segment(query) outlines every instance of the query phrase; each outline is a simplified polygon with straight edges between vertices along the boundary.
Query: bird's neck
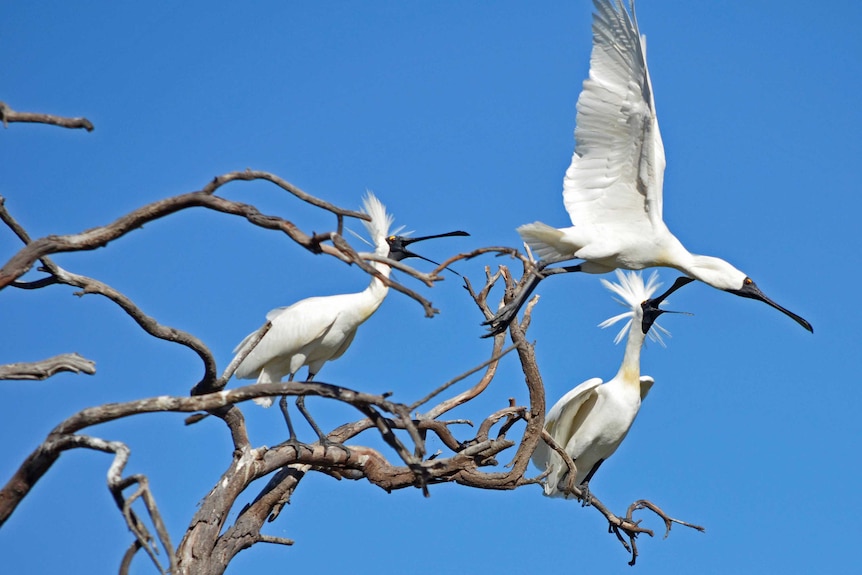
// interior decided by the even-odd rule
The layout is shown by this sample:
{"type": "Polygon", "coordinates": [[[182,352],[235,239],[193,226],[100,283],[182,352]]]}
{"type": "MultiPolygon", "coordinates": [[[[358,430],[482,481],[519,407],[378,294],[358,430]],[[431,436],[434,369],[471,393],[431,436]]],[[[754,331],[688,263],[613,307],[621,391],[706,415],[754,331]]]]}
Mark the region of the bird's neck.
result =
{"type": "Polygon", "coordinates": [[[634,317],[632,323],[627,340],[626,347],[622,363],[618,373],[616,379],[623,382],[628,386],[631,386],[639,392],[640,388],[640,358],[642,346],[644,342],[645,336],[642,331],[640,318],[634,317]]]}
{"type": "MultiPolygon", "coordinates": [[[[362,293],[367,310],[368,316],[374,313],[384,300],[390,288],[382,282],[378,277],[373,276],[368,286],[362,293]]],[[[371,265],[384,277],[388,279],[390,275],[391,269],[388,265],[378,262],[371,262],[371,265]]]]}
{"type": "Polygon", "coordinates": [[[707,284],[718,289],[739,289],[746,275],[726,261],[716,257],[694,254],[687,251],[675,237],[671,236],[672,241],[665,245],[665,257],[659,264],[674,268],[688,276],[707,284]]]}

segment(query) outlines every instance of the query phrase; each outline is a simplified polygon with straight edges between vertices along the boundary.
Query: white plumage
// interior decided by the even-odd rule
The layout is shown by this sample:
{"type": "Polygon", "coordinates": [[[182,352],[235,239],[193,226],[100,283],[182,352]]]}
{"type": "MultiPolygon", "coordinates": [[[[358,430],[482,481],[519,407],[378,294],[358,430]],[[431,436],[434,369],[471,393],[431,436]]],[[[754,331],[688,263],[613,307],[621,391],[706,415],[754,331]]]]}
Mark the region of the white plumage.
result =
{"type": "MultiPolygon", "coordinates": [[[[601,279],[605,286],[622,298],[619,302],[630,309],[599,324],[604,328],[623,320],[629,319],[615,340],[619,341],[624,331],[628,329],[628,338],[622,363],[615,377],[603,385],[600,378],[589,379],[568,392],[551,408],[546,418],[545,429],[553,438],[574,460],[577,470],[575,485],[584,487],[603,461],[613,454],[626,436],[653,382],[652,377],[640,375],[640,352],[645,339],[644,326],[653,339],[661,342],[660,334],[648,328],[654,325],[660,332],[669,333],[654,323],[643,326],[644,312],[641,304],[651,298],[660,285],[654,272],[645,285],[640,272],[623,273],[617,269],[618,284],[601,279]]],[[[560,456],[541,441],[532,456],[532,461],[541,470],[551,469],[544,487],[546,496],[568,496],[562,490],[567,482],[568,469],[560,456]]]]}
{"type": "MultiPolygon", "coordinates": [[[[359,293],[307,298],[287,307],[278,308],[269,312],[266,317],[271,326],[269,330],[236,369],[235,376],[240,379],[257,379],[257,383],[280,382],[285,375],[291,380],[303,366],[308,366],[308,378],[310,382],[326,362],[341,357],[352,342],[358,327],[378,309],[388,292],[388,287],[375,276],[367,288],[359,293]]],[[[363,211],[371,217],[371,221],[363,221],[371,237],[377,255],[388,256],[390,247],[387,239],[393,218],[378,199],[369,192],[364,200],[363,211]]],[[[234,350],[235,354],[244,353],[259,329],[245,338],[234,350]]],[[[391,270],[390,266],[377,262],[371,263],[383,276],[388,277],[391,270]]],[[[255,398],[257,403],[267,407],[272,405],[273,397],[255,398]]]]}
{"type": "MultiPolygon", "coordinates": [[[[786,314],[808,330],[813,331],[807,321],[767,298],[747,275],[722,259],[690,253],[665,225],[662,214],[662,193],[665,156],[646,59],[646,40],[639,33],[632,0],[629,13],[620,0],[594,0],[593,39],[589,76],[578,99],[574,156],[564,178],[563,200],[573,226],[559,229],[537,222],[520,226],[517,231],[533,252],[548,263],[577,258],[585,261],[565,270],[604,274],[618,268],[635,270],[657,266],[670,267],[716,288],[765,302],[786,314]]],[[[503,331],[540,279],[536,277],[519,298],[489,322],[493,334],[503,331]]]]}

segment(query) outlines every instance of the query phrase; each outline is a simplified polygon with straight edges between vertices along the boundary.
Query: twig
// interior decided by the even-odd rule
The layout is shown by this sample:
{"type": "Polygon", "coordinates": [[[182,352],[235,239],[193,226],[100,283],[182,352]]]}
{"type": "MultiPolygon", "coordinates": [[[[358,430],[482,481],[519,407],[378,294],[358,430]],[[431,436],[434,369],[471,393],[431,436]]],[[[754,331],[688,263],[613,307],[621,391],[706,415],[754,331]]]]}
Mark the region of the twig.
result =
{"type": "Polygon", "coordinates": [[[36,362],[23,362],[0,365],[0,380],[44,380],[60,372],[86,373],[91,375],[96,373],[95,362],[85,358],[76,353],[66,353],[36,362]]]}
{"type": "Polygon", "coordinates": [[[257,539],[258,542],[270,543],[275,544],[281,545],[290,546],[294,545],[295,541],[294,540],[285,538],[260,534],[257,539]]]}
{"type": "Polygon", "coordinates": [[[84,128],[89,132],[94,130],[93,124],[85,118],[81,117],[73,118],[63,117],[41,113],[19,112],[15,111],[4,102],[0,102],[0,115],[4,128],[8,128],[8,123],[13,123],[17,122],[26,123],[39,123],[74,129],[84,128]]]}
{"type": "MultiPolygon", "coordinates": [[[[337,400],[355,406],[360,409],[371,405],[393,414],[406,413],[407,408],[389,401],[381,396],[372,395],[318,382],[258,384],[204,395],[187,397],[162,396],[121,403],[107,404],[82,410],[62,422],[52,430],[48,437],[25,461],[10,480],[0,491],[0,526],[4,523],[31,488],[54,463],[62,451],[69,448],[57,439],[65,437],[87,427],[138,414],[161,412],[182,412],[209,411],[258,397],[288,395],[315,395],[337,400]]],[[[419,437],[419,432],[408,418],[404,425],[413,437],[419,437]]]]}
{"type": "MultiPolygon", "coordinates": [[[[579,487],[574,483],[577,476],[577,468],[575,462],[562,446],[560,446],[550,434],[543,428],[541,437],[544,442],[555,452],[561,457],[568,470],[567,481],[563,491],[572,494],[579,500],[583,501],[583,494],[579,487]]],[[[545,475],[552,470],[549,469],[545,471],[545,475]]]]}
{"type": "Polygon", "coordinates": [[[669,534],[673,523],[679,524],[696,530],[700,532],[705,532],[705,527],[680,520],[670,517],[655,504],[647,500],[642,499],[633,503],[629,508],[627,512],[627,518],[631,518],[632,513],[636,510],[641,509],[649,509],[661,517],[665,523],[666,530],[664,538],[667,538],[669,534]]]}
{"type": "MultiPolygon", "coordinates": [[[[413,411],[422,405],[426,403],[453,385],[463,380],[484,368],[498,361],[510,352],[514,350],[516,346],[513,345],[499,353],[494,355],[488,360],[448,381],[421,399],[410,405],[410,410],[413,411]]],[[[447,409],[440,409],[440,405],[424,417],[433,418],[457,405],[459,405],[477,395],[480,391],[470,394],[463,394],[465,399],[456,403],[447,409]],[[434,412],[434,415],[429,414],[434,412]]]]}

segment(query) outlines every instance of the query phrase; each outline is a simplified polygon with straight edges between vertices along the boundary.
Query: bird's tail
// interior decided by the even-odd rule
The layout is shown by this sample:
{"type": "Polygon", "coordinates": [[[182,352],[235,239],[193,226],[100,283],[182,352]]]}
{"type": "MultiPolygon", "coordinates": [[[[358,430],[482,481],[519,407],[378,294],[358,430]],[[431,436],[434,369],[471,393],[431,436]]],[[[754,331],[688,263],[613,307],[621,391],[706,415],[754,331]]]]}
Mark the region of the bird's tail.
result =
{"type": "Polygon", "coordinates": [[[549,465],[551,472],[547,477],[543,486],[545,496],[554,497],[569,498],[573,496],[563,491],[560,487],[564,486],[568,479],[568,474],[566,466],[561,457],[556,452],[551,453],[552,460],[549,465]]]}
{"type": "Polygon", "coordinates": [[[253,399],[253,401],[264,408],[268,408],[272,406],[274,402],[274,397],[259,397],[253,399]]]}
{"type": "Polygon", "coordinates": [[[534,255],[543,260],[548,259],[558,259],[562,257],[573,257],[575,251],[573,247],[562,242],[564,235],[562,231],[541,222],[534,222],[529,224],[525,224],[517,228],[517,230],[524,242],[528,244],[534,255]]]}

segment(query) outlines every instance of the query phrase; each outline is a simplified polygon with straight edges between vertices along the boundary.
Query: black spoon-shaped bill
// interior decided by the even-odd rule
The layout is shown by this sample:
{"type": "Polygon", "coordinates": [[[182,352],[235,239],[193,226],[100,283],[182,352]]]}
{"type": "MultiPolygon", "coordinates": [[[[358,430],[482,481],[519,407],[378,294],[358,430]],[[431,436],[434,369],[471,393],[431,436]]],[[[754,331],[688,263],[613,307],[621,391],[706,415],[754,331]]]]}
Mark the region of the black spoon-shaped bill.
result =
{"type": "Polygon", "coordinates": [[[813,333],[813,327],[807,320],[776,303],[765,295],[750,278],[746,277],[740,290],[725,290],[731,293],[743,297],[759,300],[780,311],[798,323],[809,332],[813,333]]]}
{"type": "MultiPolygon", "coordinates": [[[[395,235],[387,237],[387,242],[391,248],[387,258],[397,261],[409,258],[417,258],[434,264],[439,266],[439,263],[418,254],[407,249],[407,246],[413,243],[438,238],[458,236],[470,236],[467,232],[461,230],[439,234],[418,237],[396,236],[395,235]]],[[[461,275],[447,267],[448,271],[461,275]]]]}

